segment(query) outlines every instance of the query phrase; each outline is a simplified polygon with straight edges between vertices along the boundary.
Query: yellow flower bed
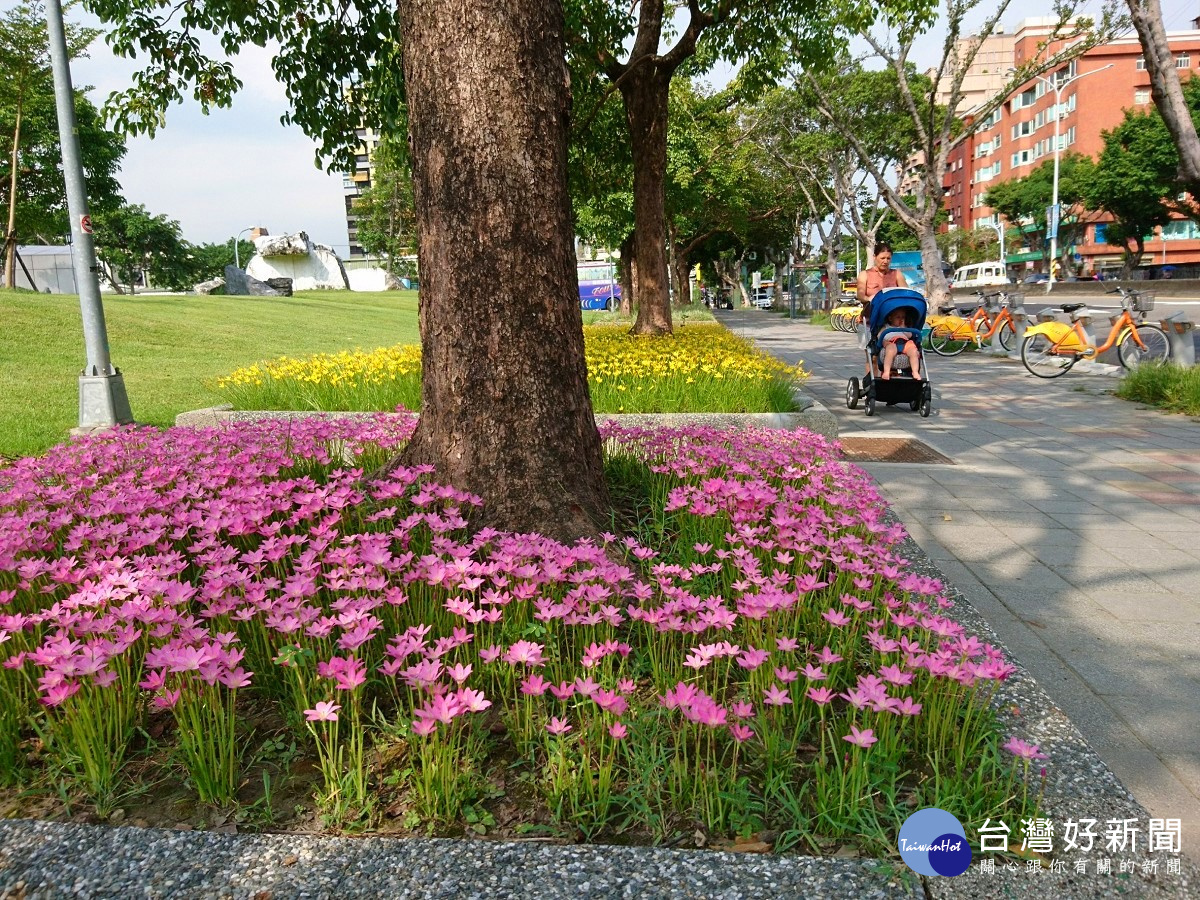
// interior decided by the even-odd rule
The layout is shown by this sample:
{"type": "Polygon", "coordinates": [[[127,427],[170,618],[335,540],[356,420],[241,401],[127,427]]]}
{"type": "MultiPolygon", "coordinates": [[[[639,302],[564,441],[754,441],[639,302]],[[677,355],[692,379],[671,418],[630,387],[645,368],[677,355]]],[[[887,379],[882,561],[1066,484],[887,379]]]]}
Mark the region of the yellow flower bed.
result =
{"type": "Polygon", "coordinates": [[[752,380],[801,379],[805,376],[801,367],[791,367],[760,351],[716,323],[689,326],[668,337],[633,336],[622,326],[595,325],[584,327],[586,359],[589,379],[661,377],[679,375],[719,378],[734,377],[752,380]]]}
{"type": "Polygon", "coordinates": [[[284,357],[238,369],[215,382],[219,390],[247,386],[262,386],[267,379],[322,385],[382,384],[395,379],[421,373],[421,351],[419,345],[397,345],[370,351],[357,350],[320,354],[301,359],[284,357]]]}
{"type": "MultiPolygon", "coordinates": [[[[790,403],[790,387],[807,376],[799,366],[789,366],[760,351],[716,323],[689,325],[666,337],[631,336],[626,326],[592,325],[584,327],[586,365],[597,411],[707,411],[711,412],[778,411],[780,405],[790,403]]],[[[301,359],[286,357],[242,367],[215,383],[239,408],[288,409],[392,409],[398,403],[412,409],[419,403],[421,355],[418,345],[399,345],[367,352],[360,350],[321,354],[301,359]]]]}

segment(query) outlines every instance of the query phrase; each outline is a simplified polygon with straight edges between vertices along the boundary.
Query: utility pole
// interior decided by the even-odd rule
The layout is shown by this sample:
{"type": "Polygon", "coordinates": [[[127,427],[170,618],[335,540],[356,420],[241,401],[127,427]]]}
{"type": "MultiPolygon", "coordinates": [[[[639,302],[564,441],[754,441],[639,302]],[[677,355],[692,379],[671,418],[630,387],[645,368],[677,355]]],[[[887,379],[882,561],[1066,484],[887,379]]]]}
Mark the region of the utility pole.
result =
{"type": "Polygon", "coordinates": [[[1058,78],[1058,71],[1051,77],[1040,75],[1034,76],[1053,90],[1055,98],[1054,115],[1054,146],[1052,202],[1048,212],[1047,221],[1050,243],[1050,270],[1045,292],[1051,292],[1056,281],[1056,267],[1058,247],[1057,237],[1061,214],[1058,197],[1061,148],[1061,133],[1060,122],[1062,117],[1061,98],[1063,89],[1087,76],[1114,67],[1111,63],[1098,69],[1063,79],[1058,78]]]}
{"type": "Polygon", "coordinates": [[[49,46],[55,91],[56,108],[73,247],[73,268],[80,299],[87,365],[79,375],[79,416],[77,434],[132,423],[133,419],[121,373],[111,362],[103,308],[99,288],[98,271],[78,140],[72,83],[60,0],[46,0],[49,46]]]}

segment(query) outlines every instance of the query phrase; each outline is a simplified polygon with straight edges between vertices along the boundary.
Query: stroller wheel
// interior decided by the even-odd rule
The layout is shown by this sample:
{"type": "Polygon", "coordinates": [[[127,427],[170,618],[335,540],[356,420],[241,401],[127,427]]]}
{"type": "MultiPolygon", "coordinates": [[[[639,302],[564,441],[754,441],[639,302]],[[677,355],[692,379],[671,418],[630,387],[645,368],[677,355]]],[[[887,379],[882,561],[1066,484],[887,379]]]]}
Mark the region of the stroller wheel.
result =
{"type": "Polygon", "coordinates": [[[876,401],[873,391],[866,396],[864,407],[865,414],[869,417],[874,416],[875,412],[876,401]]]}
{"type": "Polygon", "coordinates": [[[922,399],[918,398],[910,402],[910,410],[915,412],[919,409],[922,404],[922,399]]]}
{"type": "Polygon", "coordinates": [[[845,400],[847,408],[852,410],[857,408],[859,398],[863,395],[860,388],[859,379],[856,377],[851,377],[847,383],[845,400]]]}
{"type": "Polygon", "coordinates": [[[923,387],[920,410],[921,417],[928,418],[930,414],[932,405],[931,400],[931,387],[927,384],[923,387]]]}

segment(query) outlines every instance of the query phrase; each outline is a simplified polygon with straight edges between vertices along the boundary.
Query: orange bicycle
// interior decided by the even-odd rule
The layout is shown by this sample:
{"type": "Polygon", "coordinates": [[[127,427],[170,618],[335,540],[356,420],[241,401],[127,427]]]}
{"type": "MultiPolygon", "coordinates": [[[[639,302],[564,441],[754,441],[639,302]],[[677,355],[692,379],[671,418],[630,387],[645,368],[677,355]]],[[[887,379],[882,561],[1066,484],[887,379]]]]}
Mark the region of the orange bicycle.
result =
{"type": "Polygon", "coordinates": [[[1072,324],[1056,321],[1039,323],[1027,329],[1021,348],[1021,359],[1027,370],[1037,377],[1050,379],[1065,375],[1080,359],[1092,359],[1116,345],[1120,364],[1128,370],[1148,361],[1165,361],[1169,356],[1169,344],[1163,329],[1144,321],[1145,314],[1154,308],[1154,294],[1119,287],[1113,292],[1121,295],[1121,314],[1110,317],[1111,329],[1105,342],[1098,348],[1084,327],[1090,316],[1085,304],[1065,304],[1057,308],[1072,315],[1072,324]]]}
{"type": "Polygon", "coordinates": [[[1020,305],[1023,295],[1000,291],[989,294],[977,290],[980,301],[977,308],[948,306],[940,308],[943,315],[930,318],[929,346],[935,353],[947,357],[959,355],[970,345],[978,347],[998,333],[1001,346],[1007,351],[1012,350],[1015,342],[1015,326],[1009,311],[1010,306],[1020,305]]]}

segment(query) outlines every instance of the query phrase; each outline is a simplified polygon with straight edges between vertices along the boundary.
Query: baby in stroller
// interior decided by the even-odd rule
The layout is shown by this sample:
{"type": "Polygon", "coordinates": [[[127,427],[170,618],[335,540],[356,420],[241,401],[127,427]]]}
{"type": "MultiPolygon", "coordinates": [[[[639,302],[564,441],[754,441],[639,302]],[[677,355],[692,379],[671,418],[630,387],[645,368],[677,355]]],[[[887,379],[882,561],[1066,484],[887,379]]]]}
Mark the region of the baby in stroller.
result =
{"type": "Polygon", "coordinates": [[[847,408],[856,409],[859,399],[865,399],[865,411],[868,416],[874,415],[877,402],[890,406],[899,403],[908,403],[913,411],[920,411],[922,417],[928,417],[932,408],[932,390],[920,344],[927,311],[926,299],[919,292],[906,288],[895,288],[878,292],[873,299],[867,320],[859,335],[860,348],[866,350],[867,372],[864,378],[853,377],[847,382],[846,398],[847,408]]]}
{"type": "Polygon", "coordinates": [[[891,311],[876,336],[881,346],[883,355],[881,379],[890,380],[893,363],[898,353],[902,351],[909,361],[912,377],[917,380],[921,379],[920,370],[920,352],[918,344],[919,338],[912,332],[906,332],[901,329],[915,329],[915,322],[912,322],[912,310],[906,306],[891,311]]]}

